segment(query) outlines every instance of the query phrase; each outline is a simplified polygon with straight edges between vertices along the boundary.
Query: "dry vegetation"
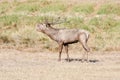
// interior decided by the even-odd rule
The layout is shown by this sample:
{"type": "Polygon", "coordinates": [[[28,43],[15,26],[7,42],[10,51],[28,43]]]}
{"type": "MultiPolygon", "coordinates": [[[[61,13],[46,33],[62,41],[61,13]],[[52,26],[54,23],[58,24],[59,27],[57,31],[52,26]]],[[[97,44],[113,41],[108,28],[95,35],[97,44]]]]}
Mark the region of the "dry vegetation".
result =
{"type": "Polygon", "coordinates": [[[63,54],[62,57],[62,62],[60,62],[56,61],[58,56],[58,54],[50,52],[44,52],[40,53],[40,52],[31,53],[20,51],[15,50],[11,49],[1,49],[0,52],[0,80],[119,80],[120,78],[120,57],[119,53],[114,52],[110,53],[102,53],[104,52],[99,53],[95,53],[90,55],[90,62],[88,63],[82,63],[81,60],[81,56],[82,56],[79,52],[73,53],[70,52],[70,57],[71,55],[72,61],[70,62],[66,62],[64,59],[66,58],[66,54],[63,54]]]}
{"type": "Polygon", "coordinates": [[[120,4],[119,0],[102,0],[92,1],[88,0],[84,1],[78,0],[72,1],[74,0],[67,1],[69,0],[63,1],[65,0],[19,0],[21,1],[13,0],[8,0],[10,1],[5,0],[3,1],[1,0],[0,5],[0,42],[2,46],[4,45],[9,46],[18,47],[17,48],[22,46],[23,48],[26,47],[30,47],[39,46],[39,45],[44,49],[46,48],[50,50],[52,49],[55,50],[57,49],[55,45],[49,38],[44,35],[40,33],[36,32],[35,27],[36,23],[43,22],[44,18],[44,17],[48,17],[50,21],[55,18],[60,16],[61,18],[66,17],[69,22],[70,23],[65,22],[65,23],[59,25],[55,25],[55,27],[59,28],[63,27],[68,28],[80,28],[85,29],[91,32],[91,39],[89,40],[89,44],[92,50],[95,51],[115,51],[119,51],[120,49],[120,23],[120,4]]]}

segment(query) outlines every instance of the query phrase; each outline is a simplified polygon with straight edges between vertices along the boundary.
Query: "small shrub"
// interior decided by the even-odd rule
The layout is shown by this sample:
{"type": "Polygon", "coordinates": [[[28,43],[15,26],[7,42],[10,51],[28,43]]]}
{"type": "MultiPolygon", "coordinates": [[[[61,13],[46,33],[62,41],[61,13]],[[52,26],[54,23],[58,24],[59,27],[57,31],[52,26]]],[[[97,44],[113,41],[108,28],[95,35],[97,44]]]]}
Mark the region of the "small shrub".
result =
{"type": "Polygon", "coordinates": [[[10,43],[14,42],[14,41],[10,35],[11,35],[12,31],[5,31],[1,33],[0,36],[0,40],[4,43],[10,43]]]}

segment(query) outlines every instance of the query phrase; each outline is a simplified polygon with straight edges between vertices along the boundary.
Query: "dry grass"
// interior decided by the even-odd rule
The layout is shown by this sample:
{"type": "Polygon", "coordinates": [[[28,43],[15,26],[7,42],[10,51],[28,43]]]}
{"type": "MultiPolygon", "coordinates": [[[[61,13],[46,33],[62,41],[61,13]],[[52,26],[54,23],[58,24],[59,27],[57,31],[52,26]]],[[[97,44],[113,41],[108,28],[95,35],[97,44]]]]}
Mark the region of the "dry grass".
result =
{"type": "Polygon", "coordinates": [[[5,0],[3,1],[1,0],[0,5],[0,41],[1,45],[5,45],[7,46],[8,44],[12,46],[17,46],[26,45],[27,47],[31,47],[39,45],[43,45],[44,46],[40,48],[46,49],[44,48],[55,51],[57,50],[57,46],[55,46],[56,44],[49,39],[49,38],[42,34],[35,31],[35,25],[40,22],[43,22],[45,16],[46,18],[46,15],[49,19],[49,20],[57,18],[59,16],[63,18],[64,17],[66,17],[69,22],[70,23],[65,23],[58,25],[53,26],[59,28],[57,27],[74,28],[81,28],[90,31],[91,35],[89,42],[89,44],[92,50],[95,51],[100,51],[98,50],[105,51],[119,51],[120,49],[120,26],[120,16],[119,18],[120,12],[120,5],[119,7],[120,2],[117,0],[96,0],[98,1],[90,0],[84,0],[86,1],[78,0],[69,0],[71,1],[65,0],[67,1],[61,0],[22,0],[18,1],[14,0],[5,0]]]}
{"type": "Polygon", "coordinates": [[[1,49],[0,52],[0,80],[39,80],[119,80],[120,78],[119,73],[120,75],[120,64],[119,60],[120,60],[119,52],[103,53],[104,52],[97,53],[99,52],[95,52],[89,56],[90,62],[88,63],[83,63],[80,61],[81,59],[82,54],[78,52],[74,53],[73,54],[70,50],[70,56],[72,59],[72,61],[70,62],[65,62],[66,54],[62,54],[62,62],[57,62],[58,54],[54,53],[47,52],[41,53],[43,52],[31,52],[31,53],[20,51],[15,50],[11,49],[1,49]]]}

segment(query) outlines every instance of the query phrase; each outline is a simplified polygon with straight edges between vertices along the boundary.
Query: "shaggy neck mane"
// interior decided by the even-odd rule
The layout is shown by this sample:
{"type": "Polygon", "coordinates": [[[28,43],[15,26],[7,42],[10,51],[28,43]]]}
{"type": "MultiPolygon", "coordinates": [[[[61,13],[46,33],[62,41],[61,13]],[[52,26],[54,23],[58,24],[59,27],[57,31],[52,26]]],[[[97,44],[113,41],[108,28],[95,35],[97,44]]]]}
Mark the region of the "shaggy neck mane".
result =
{"type": "Polygon", "coordinates": [[[52,39],[54,39],[57,35],[57,34],[59,31],[59,29],[54,28],[49,25],[47,27],[49,28],[43,31],[43,33],[44,33],[50,37],[52,39]]]}

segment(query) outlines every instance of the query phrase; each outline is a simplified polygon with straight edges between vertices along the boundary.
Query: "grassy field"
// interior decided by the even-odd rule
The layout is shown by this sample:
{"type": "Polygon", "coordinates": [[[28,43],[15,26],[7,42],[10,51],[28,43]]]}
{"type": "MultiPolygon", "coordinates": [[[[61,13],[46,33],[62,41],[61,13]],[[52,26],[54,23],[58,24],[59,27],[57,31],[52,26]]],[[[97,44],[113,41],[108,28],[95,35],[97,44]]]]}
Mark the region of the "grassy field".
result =
{"type": "Polygon", "coordinates": [[[0,80],[120,80],[120,0],[0,0],[0,80]],[[66,61],[66,57],[65,50],[63,50],[62,57],[62,61],[60,62],[57,61],[58,57],[58,44],[53,41],[45,35],[41,33],[36,31],[35,28],[36,24],[43,22],[46,17],[47,17],[49,21],[55,20],[56,18],[61,17],[61,19],[66,18],[67,22],[59,24],[54,25],[53,27],[58,28],[75,28],[88,30],[91,34],[88,44],[92,51],[89,55],[89,59],[88,63],[81,61],[84,51],[82,47],[79,43],[70,45],[69,53],[71,61],[69,62],[66,61]]]}
{"type": "MultiPolygon", "coordinates": [[[[88,43],[92,50],[95,51],[120,51],[120,1],[118,0],[94,0],[92,1],[88,0],[84,1],[80,0],[65,0],[67,1],[61,0],[23,0],[19,1],[15,0],[8,0],[10,1],[5,0],[0,2],[0,40],[1,48],[8,47],[21,48],[30,47],[34,47],[38,46],[42,49],[46,49],[54,51],[58,50],[57,49],[57,45],[45,35],[36,31],[35,28],[36,24],[44,21],[44,19],[46,16],[50,22],[58,17],[65,18],[63,17],[67,18],[68,22],[65,22],[61,24],[56,25],[53,27],[60,28],[78,28],[87,30],[92,34],[88,43]]],[[[80,45],[71,47],[76,47],[73,49],[75,49],[80,45]]]]}

